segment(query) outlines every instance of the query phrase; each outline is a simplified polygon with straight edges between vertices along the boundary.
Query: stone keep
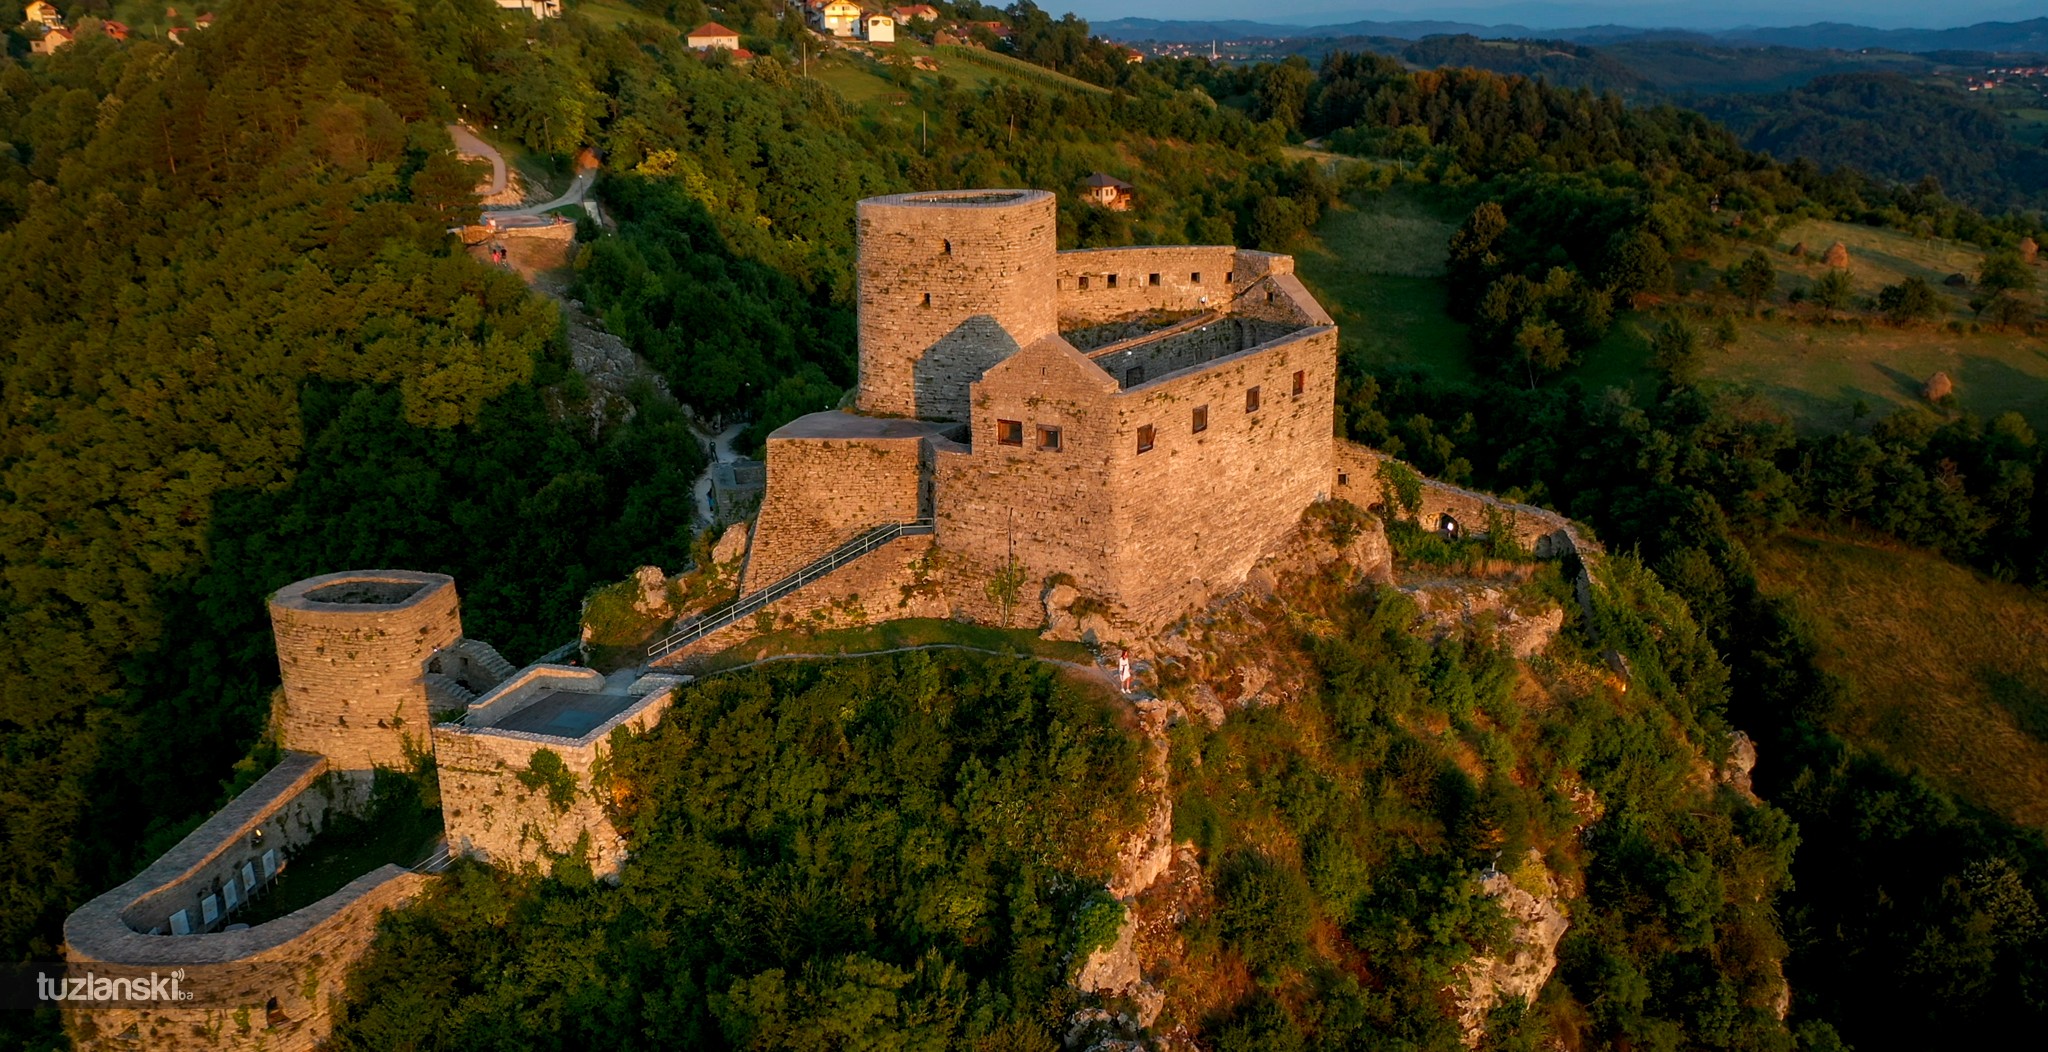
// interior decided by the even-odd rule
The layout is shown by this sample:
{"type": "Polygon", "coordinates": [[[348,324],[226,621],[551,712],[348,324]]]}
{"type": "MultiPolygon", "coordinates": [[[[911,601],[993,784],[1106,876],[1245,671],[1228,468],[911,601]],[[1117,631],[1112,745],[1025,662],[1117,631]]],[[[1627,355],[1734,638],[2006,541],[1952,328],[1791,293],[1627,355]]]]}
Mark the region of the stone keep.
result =
{"type": "Polygon", "coordinates": [[[1056,332],[1057,219],[1054,194],[1033,190],[977,190],[896,195],[862,200],[857,207],[857,287],[859,362],[858,409],[871,415],[959,421],[969,418],[968,385],[1008,354],[1056,332]]]}
{"type": "Polygon", "coordinates": [[[277,716],[282,747],[326,756],[337,771],[360,771],[378,767],[407,768],[409,756],[431,749],[429,705],[423,677],[426,663],[437,651],[462,639],[459,604],[454,581],[447,575],[396,570],[369,570],[330,574],[297,582],[272,595],[269,604],[285,694],[277,716]]]}

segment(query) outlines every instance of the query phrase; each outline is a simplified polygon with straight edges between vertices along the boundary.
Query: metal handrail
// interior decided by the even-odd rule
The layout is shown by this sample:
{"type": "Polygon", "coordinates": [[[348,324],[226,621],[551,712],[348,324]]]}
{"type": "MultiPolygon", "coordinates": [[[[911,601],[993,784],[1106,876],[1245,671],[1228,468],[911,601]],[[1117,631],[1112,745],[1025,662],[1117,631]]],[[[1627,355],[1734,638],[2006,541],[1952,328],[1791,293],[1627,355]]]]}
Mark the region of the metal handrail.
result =
{"type": "Polygon", "coordinates": [[[931,518],[882,525],[845,544],[792,574],[761,589],[713,607],[649,648],[649,660],[656,660],[758,611],[770,604],[889,543],[906,536],[935,534],[935,522],[931,518]]]}

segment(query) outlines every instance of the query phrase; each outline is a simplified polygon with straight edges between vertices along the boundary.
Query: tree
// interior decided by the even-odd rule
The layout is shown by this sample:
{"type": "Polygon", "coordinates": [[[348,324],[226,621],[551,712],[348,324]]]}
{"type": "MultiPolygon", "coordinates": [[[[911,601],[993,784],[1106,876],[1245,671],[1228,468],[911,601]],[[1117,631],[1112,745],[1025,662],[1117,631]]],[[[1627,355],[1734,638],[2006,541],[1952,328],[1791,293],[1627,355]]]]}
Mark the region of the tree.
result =
{"type": "Polygon", "coordinates": [[[1672,317],[1663,322],[1653,336],[1651,342],[1651,364],[1671,377],[1674,382],[1689,383],[1696,376],[1700,362],[1701,340],[1698,331],[1681,317],[1672,317]]]}
{"type": "Polygon", "coordinates": [[[1916,276],[1882,289],[1877,298],[1877,305],[1888,321],[1896,325],[1903,325],[1914,321],[1931,319],[1939,316],[1942,311],[1939,295],[1922,279],[1916,276]]]}
{"type": "Polygon", "coordinates": [[[1554,322],[1538,318],[1525,322],[1515,335],[1513,341],[1514,359],[1523,365],[1531,389],[1535,387],[1537,375],[1546,375],[1564,367],[1570,360],[1570,351],[1563,329],[1554,322]]]}
{"type": "Polygon", "coordinates": [[[1812,283],[1808,290],[1808,299],[1827,310],[1840,310],[1849,307],[1853,301],[1853,287],[1848,270],[1831,268],[1812,283]]]}
{"type": "Polygon", "coordinates": [[[1618,235],[1610,241],[1607,264],[1601,276],[1614,295],[1627,299],[1631,306],[1636,306],[1641,295],[1669,291],[1672,279],[1669,256],[1661,239],[1645,227],[1636,227],[1618,235]]]}
{"type": "Polygon", "coordinates": [[[1756,250],[1741,262],[1732,267],[1724,274],[1723,283],[1733,293],[1742,299],[1753,314],[1758,303],[1768,298],[1776,286],[1776,272],[1768,257],[1760,250],[1756,250]]]}
{"type": "Polygon", "coordinates": [[[1986,256],[1981,268],[1978,283],[1979,290],[1987,301],[1994,298],[2001,292],[2023,292],[2031,290],[2036,282],[2031,270],[2016,252],[2000,251],[1986,256]]]}

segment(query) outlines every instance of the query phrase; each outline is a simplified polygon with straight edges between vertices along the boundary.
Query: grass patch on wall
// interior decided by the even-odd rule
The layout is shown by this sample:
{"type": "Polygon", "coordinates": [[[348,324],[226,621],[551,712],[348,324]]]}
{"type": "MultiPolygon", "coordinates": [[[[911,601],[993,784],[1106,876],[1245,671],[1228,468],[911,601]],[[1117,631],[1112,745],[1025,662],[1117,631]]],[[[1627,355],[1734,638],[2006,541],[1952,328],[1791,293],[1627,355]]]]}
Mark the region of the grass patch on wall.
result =
{"type": "Polygon", "coordinates": [[[1817,630],[1824,667],[1850,681],[1853,697],[1836,718],[1836,730],[1948,791],[2036,829],[2048,826],[2048,630],[2048,601],[2018,586],[1994,582],[1929,553],[1819,536],[1791,536],[1755,548],[1758,568],[1770,593],[1792,597],[1817,630]]]}

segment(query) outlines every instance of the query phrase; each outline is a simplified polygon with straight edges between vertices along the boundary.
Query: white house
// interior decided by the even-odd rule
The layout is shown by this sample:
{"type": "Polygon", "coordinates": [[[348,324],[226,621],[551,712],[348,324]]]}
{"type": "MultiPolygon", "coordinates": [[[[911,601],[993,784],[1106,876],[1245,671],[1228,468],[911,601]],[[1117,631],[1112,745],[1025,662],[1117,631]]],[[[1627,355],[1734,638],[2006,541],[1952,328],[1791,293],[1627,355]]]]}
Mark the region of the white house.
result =
{"type": "Polygon", "coordinates": [[[536,19],[559,17],[562,12],[562,0],[496,0],[497,6],[505,10],[523,10],[531,14],[536,19]]]}
{"type": "Polygon", "coordinates": [[[739,50],[739,35],[736,31],[715,22],[708,22],[689,32],[687,39],[688,46],[693,49],[704,49],[719,48],[731,51],[739,50]]]}
{"type": "Polygon", "coordinates": [[[25,24],[39,25],[50,28],[62,27],[63,22],[61,14],[57,8],[46,0],[35,0],[25,6],[25,24]]]}
{"type": "Polygon", "coordinates": [[[894,43],[896,21],[888,14],[870,13],[863,16],[862,21],[863,37],[871,43],[894,43]]]}
{"type": "Polygon", "coordinates": [[[850,0],[828,0],[814,9],[814,16],[817,27],[820,31],[836,37],[854,37],[858,35],[862,11],[858,5],[850,0]]]}

